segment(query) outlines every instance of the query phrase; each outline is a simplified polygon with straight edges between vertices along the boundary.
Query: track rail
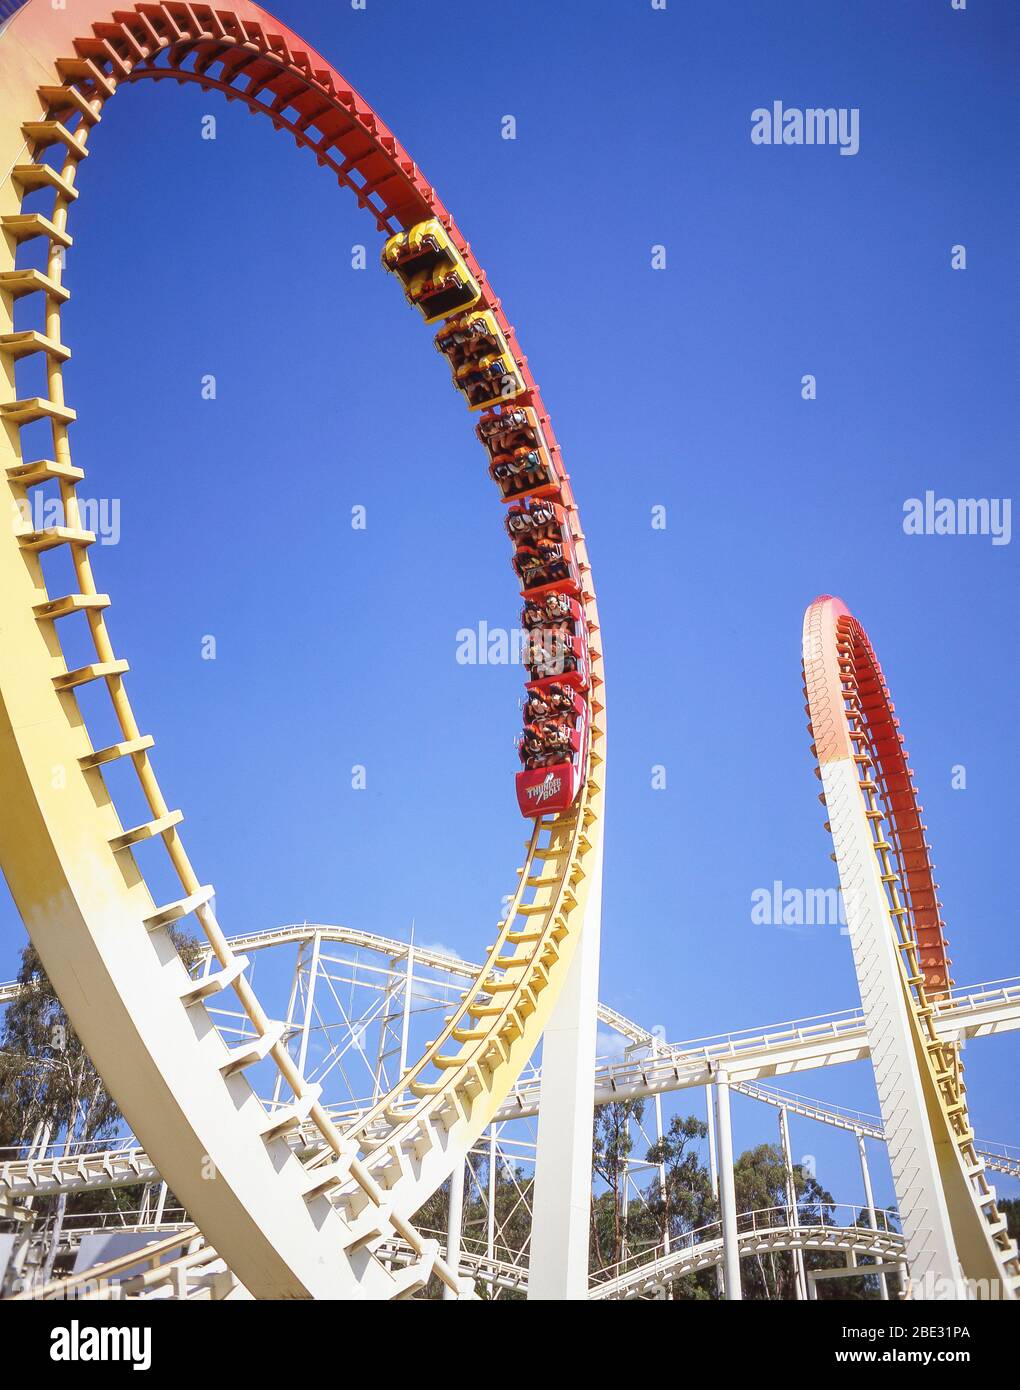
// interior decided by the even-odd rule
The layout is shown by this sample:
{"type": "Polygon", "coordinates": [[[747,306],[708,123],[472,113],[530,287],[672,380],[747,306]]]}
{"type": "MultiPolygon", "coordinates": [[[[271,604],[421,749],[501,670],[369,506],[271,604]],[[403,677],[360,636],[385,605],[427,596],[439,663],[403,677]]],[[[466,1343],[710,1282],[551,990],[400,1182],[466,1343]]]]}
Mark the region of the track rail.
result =
{"type": "MultiPolygon", "coordinates": [[[[244,1295],[214,1249],[205,1244],[196,1226],[186,1226],[148,1245],[71,1276],[14,1297],[11,1301],[98,1300],[162,1297],[211,1299],[244,1295]]],[[[828,1220],[790,1224],[785,1207],[742,1213],[738,1218],[738,1247],[741,1258],[789,1250],[836,1252],[898,1262],[904,1257],[903,1237],[880,1222],[878,1229],[857,1223],[856,1207],[828,1207],[828,1220]]],[[[673,1279],[720,1265],[724,1251],[719,1221],[692,1230],[666,1253],[661,1245],[595,1273],[588,1297],[598,1301],[637,1298],[664,1288],[673,1279]]],[[[457,1261],[466,1280],[515,1292],[527,1292],[528,1267],[472,1249],[469,1241],[461,1250],[457,1261]]],[[[397,1239],[379,1246],[379,1257],[397,1270],[413,1266],[416,1252],[397,1239]]],[[[443,1236],[438,1232],[423,1232],[441,1248],[443,1236]]]]}
{"type": "Polygon", "coordinates": [[[810,606],[804,619],[803,672],[810,732],[841,880],[870,1031],[880,1033],[873,1049],[884,1121],[905,1221],[919,1220],[918,1232],[907,1239],[937,1250],[939,1213],[926,1211],[902,1187],[917,1181],[925,1160],[911,1148],[926,1122],[930,1133],[956,1251],[966,1278],[997,1282],[1006,1297],[1015,1297],[1020,1283],[1020,1262],[996,1203],[969,1121],[959,1046],[940,1035],[935,1012],[952,989],[946,939],[928,843],[908,757],[884,676],[865,631],[841,601],[825,595],[810,606]],[[895,946],[895,972],[909,1024],[904,1044],[894,1044],[896,1000],[884,1000],[880,940],[863,927],[873,917],[872,903],[880,903],[885,919],[881,926],[895,946]],[[917,1065],[924,1116],[909,1120],[912,1094],[909,1073],[917,1065]]]}
{"type": "MultiPolygon", "coordinates": [[[[389,957],[391,961],[405,961],[409,951],[413,951],[414,966],[440,971],[466,979],[475,979],[484,968],[478,964],[429,948],[338,924],[305,923],[291,924],[228,938],[231,949],[238,955],[279,945],[300,944],[313,940],[317,935],[322,941],[336,942],[356,949],[372,951],[389,957]]],[[[640,1025],[601,1001],[598,1005],[598,1020],[634,1044],[649,1043],[654,1035],[640,1025]]],[[[6,985],[0,985],[0,1005],[4,1002],[6,985]]]]}
{"type": "Polygon", "coordinates": [[[229,9],[169,0],[110,9],[98,0],[69,0],[65,9],[30,0],[4,31],[0,53],[0,211],[4,240],[0,287],[9,330],[0,335],[5,381],[0,397],[5,456],[0,465],[11,503],[24,509],[33,488],[52,489],[62,501],[64,525],[3,536],[0,546],[3,639],[0,672],[0,780],[10,801],[0,834],[0,857],[25,923],[74,1026],[153,1161],[237,1275],[259,1297],[406,1297],[435,1273],[454,1290],[458,1282],[408,1217],[445,1178],[496,1111],[539,1040],[572,956],[595,874],[602,824],[604,717],[597,609],[584,537],[547,412],[511,325],[469,247],[424,176],[370,107],[327,62],[250,0],[234,0],[229,9]],[[184,849],[178,812],[165,801],[152,764],[153,740],[136,721],[106,618],[109,598],[97,590],[76,493],[84,473],[72,463],[69,428],[76,418],[64,395],[61,309],[69,295],[62,275],[78,172],[106,104],[122,84],[144,80],[190,82],[238,101],[310,150],[386,234],[432,217],[441,221],[478,283],[509,344],[526,390],[514,401],[537,410],[559,476],[580,571],[592,667],[591,750],[581,793],[568,813],[535,821],[513,900],[480,973],[425,1054],[354,1129],[342,1133],[288,1055],[281,1024],[267,1017],[216,917],[211,886],[200,881],[184,849]],[[165,928],[193,915],[219,965],[204,981],[189,981],[165,928]],[[151,819],[125,829],[105,780],[111,765],[127,763],[137,775],[151,819]],[[235,992],[254,1036],[230,1051],[214,1029],[203,1002],[226,990],[235,992]],[[181,897],[159,905],[147,887],[138,851],[149,843],[162,844],[181,883],[181,897]],[[77,694],[88,685],[107,691],[121,736],[95,749],[77,694]],[[270,1057],[292,1100],[284,1111],[267,1114],[247,1083],[246,1068],[270,1057]],[[85,622],[96,660],[69,671],[63,657],[58,625],[85,622]],[[76,588],[54,597],[47,588],[41,556],[58,549],[70,557],[76,588]],[[372,1251],[393,1237],[407,1242],[417,1263],[397,1277],[372,1251]],[[314,1125],[321,1152],[305,1166],[285,1142],[290,1128],[314,1125]],[[30,357],[43,360],[47,394],[19,396],[16,377],[30,357]],[[48,426],[52,458],[25,457],[23,429],[48,426]],[[29,296],[40,311],[37,328],[14,330],[13,301],[29,296]],[[26,263],[20,248],[40,241],[46,269],[26,263]]]}
{"type": "MultiPolygon", "coordinates": [[[[784,1069],[777,1057],[786,1055],[788,1040],[804,1036],[804,1027],[785,1023],[763,1035],[744,1040],[751,1047],[739,1053],[721,1051],[722,1042],[675,1044],[654,1057],[605,1064],[596,1071],[595,1105],[706,1085],[719,1058],[739,1057],[740,1076],[771,1076],[784,1069]]],[[[161,1175],[133,1139],[107,1149],[88,1154],[29,1159],[9,1158],[0,1163],[0,1197],[16,1198],[130,1185],[158,1180],[161,1175]]],[[[941,1037],[979,1037],[989,1031],[985,1000],[1005,1001],[1012,1014],[1010,1028],[1020,1027],[1020,982],[997,982],[998,987],[973,985],[958,995],[960,1002],[944,1001],[936,1021],[941,1037]]],[[[751,1079],[732,1080],[733,1089],[770,1105],[884,1142],[886,1137],[879,1118],[764,1086],[751,1079]]],[[[806,1044],[818,1051],[810,1060],[814,1067],[867,1059],[870,1054],[864,1017],[860,1014],[836,1015],[820,1033],[814,1020],[806,1044]],[[840,1053],[827,1059],[823,1053],[836,1025],[840,1025],[840,1053]]],[[[533,1079],[526,1087],[517,1087],[495,1114],[496,1123],[537,1115],[541,1080],[533,1079]]],[[[976,1147],[987,1168],[1020,1178],[1020,1149],[983,1140],[976,1147]]],[[[246,950],[257,949],[258,936],[243,937],[246,950]]],[[[368,934],[358,933],[360,945],[366,945],[368,934]]]]}
{"type": "MultiPolygon", "coordinates": [[[[738,1216],[737,1244],[740,1257],[787,1250],[828,1251],[899,1261],[904,1257],[904,1237],[880,1223],[878,1230],[856,1222],[857,1208],[831,1208],[834,1218],[830,1223],[808,1221],[791,1225],[786,1208],[771,1208],[738,1216]]],[[[593,1300],[630,1299],[654,1292],[676,1278],[721,1264],[724,1256],[721,1224],[717,1221],[690,1232],[679,1245],[674,1238],[668,1254],[659,1247],[621,1270],[615,1265],[596,1273],[590,1296],[593,1300]]],[[[865,1271],[847,1268],[848,1277],[865,1271]]]]}
{"type": "MultiPolygon", "coordinates": [[[[109,1187],[131,1187],[160,1180],[160,1174],[147,1154],[131,1139],[114,1147],[87,1154],[58,1155],[47,1158],[7,1158],[0,1162],[0,1200],[15,1202],[20,1198],[98,1190],[109,1187]]],[[[879,1116],[843,1109],[809,1097],[778,1090],[749,1081],[731,1081],[732,1089],[747,1097],[821,1123],[885,1143],[885,1133],[879,1116]]],[[[1020,1177],[1020,1148],[979,1139],[975,1145],[986,1169],[1011,1177],[1020,1177]]],[[[608,1072],[602,1072],[603,1083],[595,1093],[595,1106],[608,1104],[624,1095],[661,1094],[694,1086],[700,1082],[673,1074],[648,1080],[657,1084],[653,1090],[637,1091],[604,1085],[608,1072]]],[[[535,1112],[536,1108],[507,1108],[506,1101],[496,1116],[496,1122],[525,1118],[535,1112]]]]}
{"type": "MultiPolygon", "coordinates": [[[[864,1060],[872,1055],[865,1015],[855,1009],[773,1026],[763,1031],[752,1030],[666,1045],[654,1054],[601,1065],[595,1073],[595,1105],[681,1090],[710,1083],[721,1066],[732,1081],[762,1079],[864,1060]]],[[[946,1000],[936,1008],[935,1027],[940,1037],[950,1043],[1020,1029],[1020,980],[973,987],[946,1000]]],[[[497,1116],[500,1121],[537,1114],[541,1081],[540,1074],[515,1085],[497,1116]]]]}

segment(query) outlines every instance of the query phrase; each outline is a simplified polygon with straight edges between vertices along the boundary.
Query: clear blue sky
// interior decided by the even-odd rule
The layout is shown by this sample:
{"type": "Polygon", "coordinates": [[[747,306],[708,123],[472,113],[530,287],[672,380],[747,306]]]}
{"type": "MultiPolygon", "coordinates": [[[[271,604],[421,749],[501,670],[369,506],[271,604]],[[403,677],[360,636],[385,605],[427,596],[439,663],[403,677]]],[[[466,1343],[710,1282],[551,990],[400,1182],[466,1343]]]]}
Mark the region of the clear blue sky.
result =
{"type": "MultiPolygon", "coordinates": [[[[602,603],[610,748],[602,991],[606,1001],[677,1039],[851,1007],[858,1000],[848,943],[835,927],[792,930],[751,924],[750,894],[777,879],[803,889],[835,883],[802,712],[798,648],[803,607],[820,591],[840,593],[869,629],[889,677],[927,810],[958,983],[1020,974],[1012,868],[1014,845],[1017,549],[977,537],[905,537],[901,506],[912,495],[1010,497],[1016,470],[1018,10],[1004,1],[818,2],[670,4],[663,14],[641,0],[518,0],[512,11],[454,0],[433,13],[406,1],[276,0],[279,17],[325,54],[374,105],[438,188],[501,294],[543,387],[581,504],[602,603]],[[860,153],[752,145],[751,110],[772,104],[860,108],[860,153]],[[950,247],[966,244],[967,271],[950,269],[950,247]],[[652,765],[666,767],[667,790],[650,789],[652,765]],[[817,376],[817,400],[800,398],[804,374],[817,376]],[[950,788],[954,764],[966,765],[967,790],[950,788]],[[667,269],[651,270],[652,246],[666,246],[667,269]],[[505,114],[517,119],[516,141],[499,138],[505,114]],[[667,530],[650,527],[655,505],[667,507],[667,530]]],[[[115,598],[110,623],[170,803],[185,809],[187,845],[231,933],[307,917],[420,938],[478,957],[511,887],[525,829],[513,797],[520,669],[456,664],[458,628],[514,625],[519,607],[498,503],[468,416],[424,327],[380,268],[374,227],[306,155],[235,105],[169,84],[128,88],[108,107],[80,176],[64,333],[76,355],[66,374],[85,493],[122,499],[122,540],[94,554],[100,585],[115,598]],[[351,270],[353,244],[369,246],[369,269],[351,270]],[[200,139],[204,114],[217,115],[218,139],[200,139]],[[352,765],[367,767],[367,791],[351,790],[352,765]],[[367,530],[350,529],[352,506],[367,507],[367,530]],[[199,395],[204,374],[217,376],[217,401],[199,395]],[[217,638],[216,661],[201,659],[204,636],[217,638]]],[[[1020,1039],[1006,1036],[967,1049],[969,1092],[978,1135],[1020,1143],[1015,1076],[1020,1039]]],[[[837,1196],[857,1197],[856,1161],[846,1137],[794,1129],[837,1196]]],[[[799,1077],[798,1089],[874,1110],[867,1067],[799,1077]]],[[[773,1138],[772,1116],[739,1104],[737,1143],[773,1138]]],[[[5,901],[0,975],[13,973],[23,930],[5,901]]]]}

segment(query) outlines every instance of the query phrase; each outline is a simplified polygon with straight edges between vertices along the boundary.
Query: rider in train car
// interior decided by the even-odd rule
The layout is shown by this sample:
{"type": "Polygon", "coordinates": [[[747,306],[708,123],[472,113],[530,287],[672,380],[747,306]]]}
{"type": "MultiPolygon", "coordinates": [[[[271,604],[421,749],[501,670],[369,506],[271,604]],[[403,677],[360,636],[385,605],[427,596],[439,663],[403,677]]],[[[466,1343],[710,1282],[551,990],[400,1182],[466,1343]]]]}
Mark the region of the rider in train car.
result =
{"type": "Polygon", "coordinates": [[[536,585],[538,581],[534,578],[539,572],[541,564],[541,559],[536,548],[529,543],[525,542],[517,545],[512,558],[512,564],[525,590],[536,585]]]}
{"type": "Polygon", "coordinates": [[[525,703],[523,713],[525,725],[537,722],[552,715],[555,711],[552,701],[548,698],[546,693],[540,690],[535,690],[530,693],[525,703]]]}
{"type": "Polygon", "coordinates": [[[538,723],[525,724],[519,748],[519,755],[527,770],[533,770],[541,765],[544,757],[544,740],[541,727],[538,723]]]}
{"type": "Polygon", "coordinates": [[[540,569],[545,578],[544,582],[553,583],[568,579],[570,574],[570,562],[564,545],[559,541],[543,537],[534,542],[538,556],[540,569]]]}
{"type": "Polygon", "coordinates": [[[581,618],[581,612],[580,605],[566,594],[554,591],[544,595],[544,610],[547,621],[554,622],[560,621],[571,623],[571,631],[576,631],[581,618]]]}
{"type": "Polygon", "coordinates": [[[525,603],[522,613],[522,622],[525,629],[529,630],[543,626],[548,620],[547,608],[543,603],[528,599],[525,603]]]}
{"type": "Polygon", "coordinates": [[[566,762],[572,753],[576,732],[572,723],[562,719],[551,719],[543,722],[541,727],[544,765],[551,766],[559,762],[566,762]]]}
{"type": "Polygon", "coordinates": [[[530,683],[527,688],[529,693],[524,709],[525,722],[534,722],[553,714],[569,714],[575,716],[580,715],[584,706],[583,700],[574,687],[553,679],[530,683]]]}
{"type": "Polygon", "coordinates": [[[505,410],[502,414],[484,417],[477,429],[478,436],[493,454],[514,453],[523,448],[547,453],[546,441],[535,411],[529,407],[516,407],[505,410]]]}
{"type": "Polygon", "coordinates": [[[502,353],[490,352],[477,359],[472,372],[468,375],[465,384],[458,380],[467,397],[469,404],[473,406],[485,403],[514,387],[514,378],[507,369],[507,360],[502,353]]]}
{"type": "Polygon", "coordinates": [[[514,503],[508,510],[505,526],[516,547],[512,562],[525,591],[563,583],[573,594],[579,590],[579,577],[565,509],[547,498],[529,500],[529,504],[514,503]]]}
{"type": "Polygon", "coordinates": [[[449,321],[437,333],[434,341],[437,348],[450,362],[455,384],[464,395],[471,409],[478,409],[518,394],[524,385],[506,338],[494,314],[486,310],[478,310],[449,321]]]}
{"type": "Polygon", "coordinates": [[[512,561],[515,570],[525,591],[543,588],[548,585],[563,584],[573,592],[579,592],[580,580],[572,545],[543,538],[532,543],[530,539],[517,545],[512,561]]]}
{"type": "Polygon", "coordinates": [[[515,504],[508,509],[505,518],[505,527],[512,541],[516,544],[526,538],[531,539],[531,518],[523,505],[515,504]]]}
{"type": "Polygon", "coordinates": [[[583,614],[580,604],[567,593],[554,590],[544,594],[538,599],[526,598],[522,614],[522,623],[526,630],[541,627],[561,628],[570,635],[580,635],[583,630],[583,614]]]}
{"type": "Polygon", "coordinates": [[[525,663],[531,671],[533,680],[568,672],[576,673],[586,654],[582,611],[577,601],[568,595],[554,590],[543,595],[541,601],[526,599],[522,617],[523,624],[529,638],[526,648],[525,663]]]}
{"type": "Polygon", "coordinates": [[[558,494],[558,482],[550,464],[546,463],[539,451],[526,445],[512,451],[494,455],[490,464],[490,474],[500,487],[505,501],[540,490],[558,494]]]}
{"type": "Polygon", "coordinates": [[[539,538],[559,539],[567,529],[565,510],[548,499],[529,499],[530,505],[515,503],[508,508],[505,519],[505,528],[513,541],[528,535],[533,542],[539,538]]]}
{"type": "Polygon", "coordinates": [[[570,634],[564,627],[554,628],[543,627],[531,630],[525,652],[524,661],[529,673],[529,688],[534,684],[558,678],[579,690],[587,689],[590,675],[586,645],[582,636],[570,634]]]}
{"type": "Polygon", "coordinates": [[[520,751],[524,769],[515,776],[519,810],[527,817],[563,812],[569,808],[577,796],[584,773],[588,747],[589,730],[587,705],[577,696],[576,701],[579,709],[564,716],[554,716],[526,725],[520,751]]]}
{"type": "MultiPolygon", "coordinates": [[[[526,723],[521,755],[525,768],[515,777],[519,809],[527,817],[564,811],[573,803],[585,772],[589,735],[589,707],[585,696],[590,678],[583,608],[562,578],[564,571],[576,580],[577,571],[571,543],[529,535],[518,543],[513,560],[525,591],[524,625],[528,635],[525,660],[530,676],[524,714],[526,723]],[[536,592],[546,583],[555,583],[558,587],[536,592]]],[[[514,514],[524,517],[532,511],[518,506],[514,514]]]]}
{"type": "Polygon", "coordinates": [[[579,736],[572,719],[553,716],[538,722],[525,725],[519,749],[519,754],[528,772],[569,761],[579,746],[579,736]]]}
{"type": "Polygon", "coordinates": [[[559,488],[559,481],[547,448],[545,439],[535,411],[529,407],[514,407],[499,414],[483,417],[477,428],[478,436],[490,453],[490,473],[499,486],[505,500],[539,491],[555,495],[559,488]]]}
{"type": "Polygon", "coordinates": [[[577,673],[580,665],[584,662],[584,646],[581,638],[568,633],[565,628],[546,628],[534,629],[530,634],[524,659],[532,680],[539,680],[549,677],[577,673]]]}
{"type": "Polygon", "coordinates": [[[512,504],[508,510],[506,521],[507,529],[512,539],[527,530],[533,540],[542,538],[558,540],[566,531],[566,518],[564,510],[548,499],[529,499],[528,505],[512,504]]]}

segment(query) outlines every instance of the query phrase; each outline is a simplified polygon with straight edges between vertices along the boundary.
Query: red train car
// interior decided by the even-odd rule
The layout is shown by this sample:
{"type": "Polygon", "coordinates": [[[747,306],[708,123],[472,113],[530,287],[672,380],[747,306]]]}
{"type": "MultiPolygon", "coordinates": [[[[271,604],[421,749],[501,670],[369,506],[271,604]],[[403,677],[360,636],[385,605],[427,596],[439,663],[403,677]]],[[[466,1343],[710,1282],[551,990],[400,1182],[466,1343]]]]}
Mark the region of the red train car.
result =
{"type": "Polygon", "coordinates": [[[580,573],[561,484],[567,479],[557,471],[534,409],[514,406],[482,417],[477,432],[490,454],[490,472],[509,506],[505,526],[515,548],[512,562],[526,600],[523,621],[529,636],[524,659],[530,675],[521,757],[526,766],[515,778],[520,813],[529,818],[566,811],[576,799],[585,773],[590,733],[587,691],[591,677],[580,573]]]}
{"type": "Polygon", "coordinates": [[[569,753],[560,760],[549,764],[526,768],[516,775],[516,789],[519,808],[524,817],[533,817],[565,811],[571,806],[580,789],[587,759],[589,732],[588,704],[578,696],[577,701],[580,708],[575,717],[575,726],[570,733],[569,753]]]}
{"type": "Polygon", "coordinates": [[[536,412],[531,407],[516,406],[482,417],[477,427],[477,434],[490,454],[490,474],[499,487],[504,501],[511,502],[530,496],[550,496],[559,499],[561,478],[555,466],[536,412]]]}

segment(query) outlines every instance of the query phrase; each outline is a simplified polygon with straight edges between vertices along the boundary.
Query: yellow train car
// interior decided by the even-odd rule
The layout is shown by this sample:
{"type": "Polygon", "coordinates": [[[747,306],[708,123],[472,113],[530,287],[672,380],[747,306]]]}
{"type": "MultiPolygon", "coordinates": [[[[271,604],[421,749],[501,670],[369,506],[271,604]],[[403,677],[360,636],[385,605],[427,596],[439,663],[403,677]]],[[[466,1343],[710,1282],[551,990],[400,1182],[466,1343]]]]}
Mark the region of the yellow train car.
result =
{"type": "Polygon", "coordinates": [[[495,316],[491,311],[474,311],[450,319],[436,335],[436,348],[449,359],[455,385],[465,397],[471,410],[477,410],[513,399],[525,389],[524,379],[495,316]]]}
{"type": "Polygon", "coordinates": [[[437,219],[429,219],[389,238],[383,247],[382,261],[385,268],[399,277],[409,302],[419,309],[427,323],[436,323],[468,308],[480,300],[481,290],[446,230],[437,219]]]}

